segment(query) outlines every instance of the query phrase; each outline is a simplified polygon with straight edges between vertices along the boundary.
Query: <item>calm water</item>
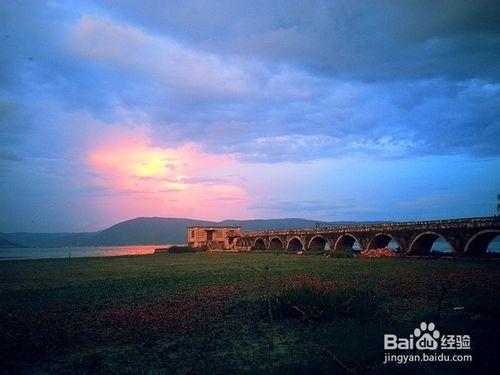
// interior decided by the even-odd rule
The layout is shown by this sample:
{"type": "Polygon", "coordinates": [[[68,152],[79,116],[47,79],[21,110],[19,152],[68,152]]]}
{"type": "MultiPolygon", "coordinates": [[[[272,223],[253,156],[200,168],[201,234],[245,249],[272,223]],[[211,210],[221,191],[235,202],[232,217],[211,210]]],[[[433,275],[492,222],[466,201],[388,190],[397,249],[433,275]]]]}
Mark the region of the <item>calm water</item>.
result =
{"type": "MultiPolygon", "coordinates": [[[[115,256],[132,255],[153,254],[155,249],[168,247],[173,245],[146,245],[144,246],[113,246],[91,247],[70,247],[48,248],[22,248],[0,249],[0,260],[25,259],[60,258],[93,257],[115,256]]],[[[433,251],[452,252],[451,247],[443,239],[438,239],[433,246],[433,251]]],[[[500,253],[500,236],[498,236],[489,244],[488,251],[491,252],[500,253]]],[[[388,247],[393,248],[398,247],[397,243],[390,243],[388,247]]],[[[356,250],[360,246],[356,244],[352,247],[356,250]]]]}
{"type": "Polygon", "coordinates": [[[0,260],[23,259],[61,258],[114,256],[131,255],[152,254],[156,248],[163,247],[168,247],[172,245],[148,245],[146,246],[118,246],[86,247],[70,247],[48,248],[20,248],[0,249],[0,260]]]}

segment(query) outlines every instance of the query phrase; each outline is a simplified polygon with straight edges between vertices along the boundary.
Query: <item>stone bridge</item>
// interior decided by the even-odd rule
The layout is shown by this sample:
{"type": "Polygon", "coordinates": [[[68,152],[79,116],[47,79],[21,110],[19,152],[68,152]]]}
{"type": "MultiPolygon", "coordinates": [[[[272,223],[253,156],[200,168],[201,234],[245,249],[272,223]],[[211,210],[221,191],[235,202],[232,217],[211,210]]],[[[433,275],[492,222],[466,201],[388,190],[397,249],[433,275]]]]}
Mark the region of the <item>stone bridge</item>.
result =
{"type": "Polygon", "coordinates": [[[488,246],[496,236],[500,235],[500,216],[488,217],[428,221],[402,222],[378,224],[337,226],[301,229],[262,231],[242,232],[230,238],[229,241],[234,249],[245,250],[265,250],[280,249],[292,251],[299,251],[324,250],[327,243],[332,251],[346,250],[351,251],[356,242],[362,250],[388,247],[389,242],[394,241],[398,244],[398,252],[414,255],[425,255],[429,254],[434,243],[438,238],[444,239],[451,247],[454,253],[475,256],[486,254],[488,246]]]}

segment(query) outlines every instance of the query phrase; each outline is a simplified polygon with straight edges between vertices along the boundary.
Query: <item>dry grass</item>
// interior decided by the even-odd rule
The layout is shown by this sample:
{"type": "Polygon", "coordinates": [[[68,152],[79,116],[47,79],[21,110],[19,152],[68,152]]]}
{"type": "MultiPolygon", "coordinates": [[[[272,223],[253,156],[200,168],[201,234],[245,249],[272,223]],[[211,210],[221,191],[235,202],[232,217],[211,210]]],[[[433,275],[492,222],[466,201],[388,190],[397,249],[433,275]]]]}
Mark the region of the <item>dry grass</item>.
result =
{"type": "Polygon", "coordinates": [[[1,326],[0,358],[2,372],[84,372],[176,372],[180,373],[219,372],[342,372],[353,369],[359,373],[385,372],[393,369],[383,367],[382,336],[388,332],[407,334],[421,321],[432,319],[443,332],[471,334],[475,362],[468,368],[452,368],[456,372],[487,372],[493,369],[498,356],[496,341],[500,333],[497,322],[500,317],[500,263],[464,260],[350,259],[264,254],[166,254],[149,256],[4,262],[0,263],[0,302],[1,326]]]}

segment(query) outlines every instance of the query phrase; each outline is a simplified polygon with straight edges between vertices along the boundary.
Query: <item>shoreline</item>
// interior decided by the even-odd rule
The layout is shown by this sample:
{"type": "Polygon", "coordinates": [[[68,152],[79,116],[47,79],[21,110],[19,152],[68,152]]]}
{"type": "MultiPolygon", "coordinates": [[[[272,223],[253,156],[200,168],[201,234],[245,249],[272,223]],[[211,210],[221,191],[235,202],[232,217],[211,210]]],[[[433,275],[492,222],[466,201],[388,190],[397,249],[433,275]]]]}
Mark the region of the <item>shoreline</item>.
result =
{"type": "Polygon", "coordinates": [[[115,258],[143,257],[155,255],[159,257],[163,257],[168,254],[173,257],[185,255],[202,255],[219,256],[229,254],[233,255],[238,254],[251,254],[255,256],[263,255],[286,256],[291,256],[308,258],[312,257],[325,258],[325,261],[344,260],[364,261],[375,260],[393,260],[396,262],[403,260],[420,261],[447,261],[488,263],[500,261],[500,254],[495,254],[495,256],[485,257],[470,257],[448,256],[429,256],[401,255],[394,257],[382,257],[374,258],[370,257],[356,256],[348,258],[338,258],[325,256],[321,253],[298,254],[290,252],[275,253],[259,251],[219,251],[201,251],[197,252],[169,253],[168,251],[134,254],[100,255],[62,257],[30,258],[0,257],[0,264],[7,262],[47,261],[53,261],[91,259],[98,259],[109,260],[115,258]]]}

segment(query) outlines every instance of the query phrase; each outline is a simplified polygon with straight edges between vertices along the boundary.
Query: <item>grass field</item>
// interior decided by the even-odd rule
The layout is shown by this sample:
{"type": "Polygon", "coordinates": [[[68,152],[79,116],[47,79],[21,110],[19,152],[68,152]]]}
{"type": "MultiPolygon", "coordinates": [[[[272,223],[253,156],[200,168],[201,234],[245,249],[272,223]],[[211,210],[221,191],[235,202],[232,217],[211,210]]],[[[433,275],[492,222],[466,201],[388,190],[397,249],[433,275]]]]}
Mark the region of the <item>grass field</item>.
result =
{"type": "Polygon", "coordinates": [[[285,373],[369,373],[406,372],[447,373],[451,369],[457,372],[492,372],[498,367],[500,328],[500,261],[389,259],[337,259],[313,256],[241,254],[165,254],[141,256],[0,262],[1,372],[170,373],[278,372],[285,373]],[[467,334],[471,336],[473,363],[384,365],[383,333],[395,333],[407,337],[421,321],[433,321],[442,333],[467,334]]]}

